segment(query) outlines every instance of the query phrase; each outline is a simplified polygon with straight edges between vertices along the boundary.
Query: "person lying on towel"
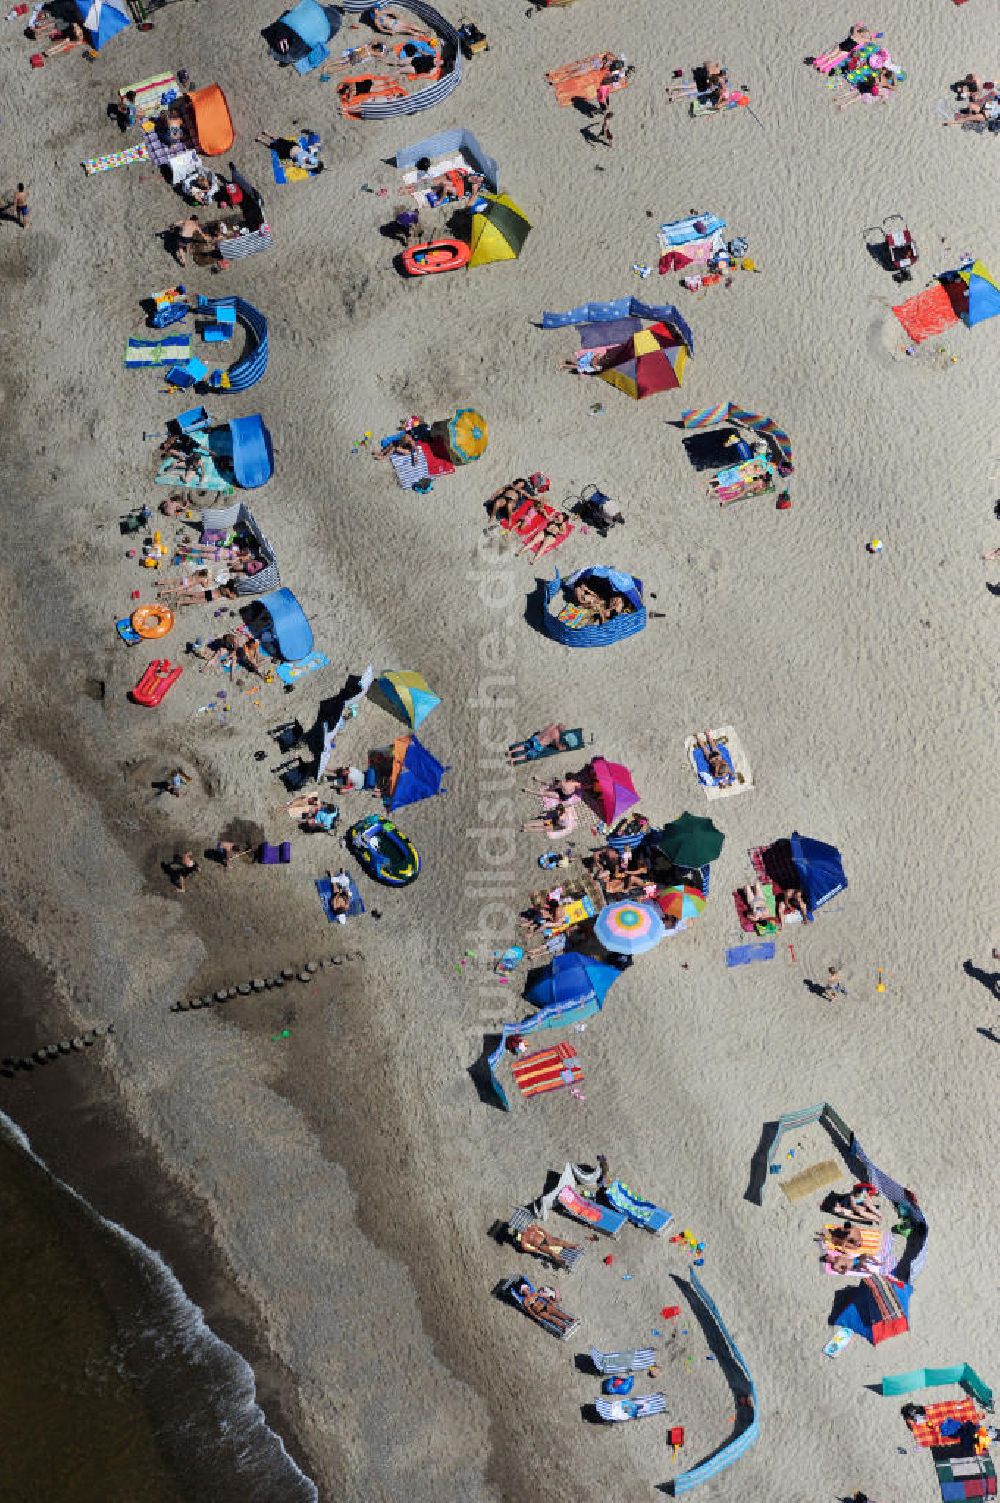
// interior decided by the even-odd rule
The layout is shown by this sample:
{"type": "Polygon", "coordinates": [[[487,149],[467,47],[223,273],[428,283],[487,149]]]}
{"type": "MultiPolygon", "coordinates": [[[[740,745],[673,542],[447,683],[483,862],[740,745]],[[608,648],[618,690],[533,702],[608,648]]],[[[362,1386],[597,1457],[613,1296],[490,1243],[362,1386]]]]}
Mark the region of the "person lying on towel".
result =
{"type": "Polygon", "coordinates": [[[874,1260],[870,1251],[870,1238],[857,1226],[845,1225],[840,1227],[826,1229],[817,1235],[817,1240],[824,1249],[827,1262],[834,1273],[843,1274],[867,1269],[869,1265],[874,1266],[874,1260]]]}

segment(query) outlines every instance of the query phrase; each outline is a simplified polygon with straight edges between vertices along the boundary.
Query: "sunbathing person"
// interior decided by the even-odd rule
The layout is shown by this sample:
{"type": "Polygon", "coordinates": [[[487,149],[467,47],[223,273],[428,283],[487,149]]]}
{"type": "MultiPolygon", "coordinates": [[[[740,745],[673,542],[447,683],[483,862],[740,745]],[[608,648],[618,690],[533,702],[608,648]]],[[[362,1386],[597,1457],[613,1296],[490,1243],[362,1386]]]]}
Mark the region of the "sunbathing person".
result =
{"type": "Polygon", "coordinates": [[[579,1244],[564,1241],[548,1233],[537,1223],[534,1222],[514,1233],[515,1244],[521,1250],[548,1260],[557,1266],[565,1266],[565,1253],[579,1251],[579,1244]]]}
{"type": "Polygon", "coordinates": [[[339,794],[345,794],[363,789],[365,785],[365,774],[361,769],[351,766],[342,766],[327,774],[333,783],[335,792],[339,794]]]}
{"type": "Polygon", "coordinates": [[[222,667],[235,667],[239,646],[238,638],[232,633],[225,633],[216,645],[198,653],[203,659],[202,665],[199,671],[204,672],[220,663],[222,667]]]}
{"type": "Polygon", "coordinates": [[[1000,102],[995,95],[975,99],[970,97],[965,106],[957,112],[953,119],[941,122],[949,126],[957,125],[962,126],[978,123],[990,123],[1000,117],[1000,102]]]}
{"type": "Polygon", "coordinates": [[[718,786],[726,787],[731,785],[734,780],[733,774],[722,752],[712,738],[709,730],[696,737],[696,746],[702,751],[710,774],[718,786]]]}
{"type": "Polygon", "coordinates": [[[754,925],[770,923],[773,917],[769,909],[768,900],[761,883],[757,882],[744,887],[741,891],[746,903],[749,918],[754,925]]]}
{"type": "Polygon", "coordinates": [[[551,746],[559,747],[567,728],[563,723],[551,723],[541,730],[525,740],[511,745],[506,753],[512,765],[518,765],[533,760],[545,748],[551,746]]]}
{"type": "Polygon", "coordinates": [[[826,1248],[826,1257],[832,1270],[836,1273],[847,1274],[870,1263],[870,1258],[864,1254],[865,1241],[859,1227],[846,1225],[841,1227],[831,1228],[817,1235],[817,1240],[826,1248]],[[832,1243],[835,1250],[830,1249],[832,1243]]]}
{"type": "Polygon", "coordinates": [[[564,359],[560,364],[559,369],[583,376],[595,375],[600,373],[609,362],[610,351],[601,351],[581,350],[577,355],[564,359]]]}
{"type": "Polygon", "coordinates": [[[537,558],[541,558],[558,546],[567,537],[567,526],[570,520],[568,513],[559,511],[549,520],[541,531],[523,542],[516,556],[529,552],[537,558]]]}
{"type": "Polygon", "coordinates": [[[560,1308],[556,1301],[558,1297],[555,1290],[536,1289],[525,1279],[518,1285],[518,1292],[522,1299],[526,1311],[539,1322],[554,1329],[557,1335],[567,1335],[576,1325],[575,1319],[560,1308]]]}
{"type": "Polygon", "coordinates": [[[335,806],[319,804],[318,800],[316,806],[303,816],[300,827],[303,831],[312,832],[332,832],[339,817],[339,811],[335,806]]]}
{"type": "Polygon", "coordinates": [[[406,432],[393,439],[382,444],[371,453],[374,460],[384,460],[394,454],[415,457],[419,451],[418,443],[412,432],[406,432]]]}
{"type": "Polygon", "coordinates": [[[881,1214],[877,1205],[877,1189],[869,1184],[857,1183],[847,1195],[835,1198],[831,1206],[831,1213],[867,1225],[881,1225],[881,1214]]]}
{"type": "Polygon", "coordinates": [[[705,98],[717,108],[724,93],[728,75],[727,70],[717,62],[705,61],[699,69],[695,69],[693,78],[674,85],[669,85],[666,90],[667,102],[705,98]]]}
{"type": "Polygon", "coordinates": [[[76,21],[71,21],[56,41],[43,51],[41,55],[46,58],[66,52],[78,46],[86,44],[87,39],[82,25],[76,21]]]}
{"type": "Polygon", "coordinates": [[[576,827],[576,814],[569,801],[555,803],[552,809],[522,824],[521,831],[546,833],[555,838],[569,834],[576,827]]]}
{"type": "Polygon", "coordinates": [[[189,253],[193,251],[195,245],[207,245],[214,249],[216,245],[216,239],[201,228],[197,216],[192,214],[170,227],[170,232],[173,237],[173,253],[179,265],[183,267],[187,265],[189,253]]]}
{"type": "Polygon", "coordinates": [[[509,485],[496,492],[486,503],[486,510],[492,520],[502,523],[511,521],[514,514],[525,501],[534,497],[535,491],[529,480],[519,477],[509,485]]]}
{"type": "Polygon", "coordinates": [[[544,798],[547,794],[554,795],[560,799],[568,799],[580,794],[588,785],[581,777],[569,775],[562,778],[557,778],[547,783],[542,779],[537,777],[533,780],[536,786],[523,788],[521,792],[534,794],[537,798],[544,798]]]}
{"type": "Polygon", "coordinates": [[[558,888],[543,897],[541,901],[534,904],[528,913],[520,915],[517,923],[531,933],[541,933],[549,929],[565,924],[567,916],[565,906],[561,901],[562,889],[558,888]]]}
{"type": "Polygon", "coordinates": [[[173,454],[166,462],[165,473],[176,473],[183,484],[198,486],[204,480],[205,470],[205,459],[203,454],[192,445],[188,453],[173,454]]]}
{"type": "Polygon", "coordinates": [[[777,915],[779,922],[783,922],[795,912],[799,912],[805,922],[812,922],[812,918],[802,892],[798,889],[785,889],[785,891],[777,898],[777,915]]]}
{"type": "Polygon", "coordinates": [[[346,916],[351,904],[353,896],[349,884],[346,872],[343,868],[338,874],[334,874],[332,870],[328,870],[326,875],[331,885],[331,890],[329,900],[330,909],[333,914],[346,916]]]}

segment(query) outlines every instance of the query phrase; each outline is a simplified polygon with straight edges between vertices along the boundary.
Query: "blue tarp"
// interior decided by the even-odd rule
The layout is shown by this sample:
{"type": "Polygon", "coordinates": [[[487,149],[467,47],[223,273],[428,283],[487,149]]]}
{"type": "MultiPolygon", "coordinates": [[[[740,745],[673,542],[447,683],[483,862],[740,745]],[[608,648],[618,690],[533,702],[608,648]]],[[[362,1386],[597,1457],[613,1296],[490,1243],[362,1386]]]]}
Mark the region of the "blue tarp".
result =
{"type": "Polygon", "coordinates": [[[401,170],[412,168],[423,157],[433,159],[459,152],[482,174],[486,186],[497,195],[500,191],[499,168],[497,162],[485,153],[473,133],[465,128],[456,128],[423,140],[396,152],[394,160],[396,167],[401,170]]]}
{"type": "Polygon", "coordinates": [[[441,785],[447,768],[433,757],[414,734],[410,737],[402,768],[387,804],[390,812],[443,792],[441,785]]]}
{"type": "Polygon", "coordinates": [[[299,602],[291,590],[286,587],[282,587],[260,598],[258,604],[268,614],[280,654],[286,661],[297,662],[304,658],[312,651],[314,638],[311,628],[299,602]]]}
{"type": "Polygon", "coordinates": [[[840,852],[833,846],[817,840],[801,836],[795,831],[790,840],[792,860],[800,879],[801,888],[807,907],[811,911],[821,906],[847,888],[848,884],[840,852]]]}
{"type": "Polygon", "coordinates": [[[561,1004],[575,1005],[594,1001],[601,1006],[608,991],[621,974],[618,968],[575,952],[568,952],[555,957],[545,969],[544,974],[525,991],[527,1000],[543,1008],[561,1004]]]}
{"type": "Polygon", "coordinates": [[[272,477],[274,465],[271,436],[260,414],[230,420],[229,425],[232,441],[232,454],[233,468],[237,484],[244,488],[257,488],[265,484],[272,477]]]}
{"type": "Polygon", "coordinates": [[[332,30],[330,21],[323,7],[315,0],[299,0],[298,4],[279,18],[279,24],[293,32],[302,42],[308,50],[329,40],[332,30]]]}
{"type": "Polygon", "coordinates": [[[662,321],[679,333],[690,353],[694,353],[692,332],[686,321],[674,305],[649,305],[634,297],[628,297],[606,302],[589,302],[562,313],[544,312],[542,316],[542,328],[546,329],[579,326],[597,322],[607,322],[619,319],[639,317],[653,322],[662,321]]]}
{"type": "Polygon", "coordinates": [[[100,50],[114,35],[131,24],[124,0],[121,5],[109,3],[109,0],[75,0],[75,7],[80,21],[88,35],[90,45],[96,50],[100,50]]]}

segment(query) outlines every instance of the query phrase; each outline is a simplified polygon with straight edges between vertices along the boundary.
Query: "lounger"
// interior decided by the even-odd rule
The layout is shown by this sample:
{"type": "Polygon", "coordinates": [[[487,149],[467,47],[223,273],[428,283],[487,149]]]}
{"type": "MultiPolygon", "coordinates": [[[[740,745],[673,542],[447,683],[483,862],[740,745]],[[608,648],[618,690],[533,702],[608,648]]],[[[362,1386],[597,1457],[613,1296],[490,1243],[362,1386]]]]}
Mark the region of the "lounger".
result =
{"type": "Polygon", "coordinates": [[[666,1399],[663,1393],[658,1392],[633,1398],[615,1398],[599,1397],[596,1402],[596,1409],[601,1419],[607,1422],[624,1422],[658,1415],[666,1412],[666,1399]]]}
{"type": "Polygon", "coordinates": [[[567,1316],[565,1323],[550,1321],[543,1315],[534,1311],[526,1304],[524,1295],[520,1293],[520,1286],[527,1285],[530,1294],[538,1292],[533,1283],[523,1275],[515,1275],[500,1286],[501,1292],[508,1298],[532,1320],[558,1339],[565,1340],[575,1334],[580,1324],[579,1320],[562,1311],[560,1305],[555,1307],[567,1316]]]}
{"type": "Polygon", "coordinates": [[[607,1188],[605,1192],[606,1198],[614,1209],[625,1215],[632,1224],[655,1234],[662,1233],[674,1219],[672,1214],[654,1204],[635,1195],[628,1186],[616,1179],[607,1188]]]}
{"type": "Polygon", "coordinates": [[[345,873],[336,875],[332,880],[326,876],[316,879],[315,886],[327,918],[329,922],[344,922],[349,918],[360,916],[366,911],[364,901],[356,884],[351,877],[345,873]],[[347,910],[342,913],[335,912],[332,907],[333,885],[348,889],[351,896],[351,903],[347,910]]]}
{"type": "MultiPolygon", "coordinates": [[[[550,1261],[567,1272],[572,1272],[583,1257],[586,1249],[582,1247],[567,1248],[557,1256],[535,1251],[527,1247],[521,1247],[522,1251],[532,1253],[536,1256],[549,1258],[550,1261]]],[[[538,1224],[529,1208],[521,1206],[516,1208],[507,1222],[507,1229],[512,1238],[538,1224]]]]}
{"type": "Polygon", "coordinates": [[[649,1370],[656,1362],[656,1352],[653,1348],[630,1349],[605,1353],[591,1346],[589,1354],[596,1371],[601,1375],[616,1376],[649,1370]]]}
{"type": "Polygon", "coordinates": [[[611,1208],[599,1204],[582,1196],[579,1192],[570,1186],[565,1186],[560,1191],[557,1198],[557,1203],[564,1214],[588,1227],[592,1231],[599,1232],[609,1237],[616,1237],[629,1220],[627,1216],[611,1208]]]}

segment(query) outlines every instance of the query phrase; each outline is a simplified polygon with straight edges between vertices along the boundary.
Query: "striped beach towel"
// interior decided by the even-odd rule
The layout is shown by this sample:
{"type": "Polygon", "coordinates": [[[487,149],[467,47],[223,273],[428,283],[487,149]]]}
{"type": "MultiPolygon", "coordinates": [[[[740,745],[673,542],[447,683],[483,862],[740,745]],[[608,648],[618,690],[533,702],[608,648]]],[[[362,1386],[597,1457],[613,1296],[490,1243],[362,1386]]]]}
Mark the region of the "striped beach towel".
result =
{"type": "Polygon", "coordinates": [[[270,226],[262,225],[259,229],[222,238],[219,242],[219,255],[226,261],[242,259],[273,247],[273,240],[270,226]]]}
{"type": "Polygon", "coordinates": [[[147,340],[135,338],[129,338],[124,361],[125,368],[137,368],[163,365],[190,358],[192,342],[190,335],[165,336],[159,340],[147,340]]]}
{"type": "Polygon", "coordinates": [[[124,166],[136,161],[148,161],[148,153],[145,141],[132,146],[85,160],[82,165],[86,176],[95,175],[124,166]]]}
{"type": "Polygon", "coordinates": [[[564,1042],[551,1048],[541,1051],[514,1064],[513,1069],[514,1078],[522,1094],[526,1098],[561,1088],[566,1085],[576,1085],[582,1083],[584,1076],[582,1067],[576,1063],[576,1050],[571,1044],[564,1042]]]}
{"type": "Polygon", "coordinates": [[[653,1348],[631,1349],[605,1353],[591,1346],[589,1354],[596,1371],[603,1375],[617,1376],[633,1372],[645,1371],[656,1363],[656,1352],[653,1348]]]}

